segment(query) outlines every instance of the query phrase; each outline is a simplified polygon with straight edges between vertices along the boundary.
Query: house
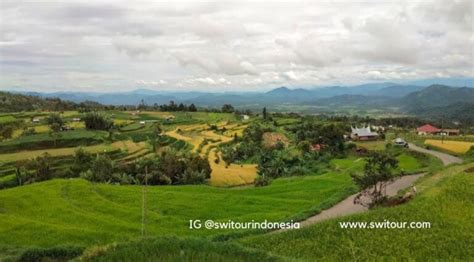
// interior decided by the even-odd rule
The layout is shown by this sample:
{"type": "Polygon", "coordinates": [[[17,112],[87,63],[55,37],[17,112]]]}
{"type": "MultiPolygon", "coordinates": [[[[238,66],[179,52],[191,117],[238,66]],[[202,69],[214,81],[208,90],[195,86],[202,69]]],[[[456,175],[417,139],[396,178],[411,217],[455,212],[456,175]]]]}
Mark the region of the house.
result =
{"type": "Polygon", "coordinates": [[[33,118],[32,121],[34,123],[39,123],[40,121],[40,119],[38,118],[33,118]]]}
{"type": "Polygon", "coordinates": [[[351,134],[350,136],[352,140],[362,140],[360,141],[367,140],[374,140],[378,138],[378,133],[374,132],[372,132],[370,126],[365,127],[359,128],[355,127],[351,127],[351,134]]]}
{"type": "Polygon", "coordinates": [[[147,123],[144,121],[140,121],[139,124],[141,125],[145,125],[147,123]]]}
{"type": "Polygon", "coordinates": [[[416,130],[418,135],[435,135],[439,133],[440,133],[441,130],[429,124],[426,124],[422,126],[417,128],[416,130]]]}
{"type": "Polygon", "coordinates": [[[250,118],[250,116],[245,114],[243,116],[242,114],[242,119],[245,120],[249,120],[250,118]]]}
{"type": "Polygon", "coordinates": [[[77,122],[81,121],[81,118],[73,118],[72,120],[73,122],[77,122]]]}
{"type": "Polygon", "coordinates": [[[440,131],[440,135],[445,136],[455,136],[460,135],[460,130],[458,129],[443,129],[440,131]]]}

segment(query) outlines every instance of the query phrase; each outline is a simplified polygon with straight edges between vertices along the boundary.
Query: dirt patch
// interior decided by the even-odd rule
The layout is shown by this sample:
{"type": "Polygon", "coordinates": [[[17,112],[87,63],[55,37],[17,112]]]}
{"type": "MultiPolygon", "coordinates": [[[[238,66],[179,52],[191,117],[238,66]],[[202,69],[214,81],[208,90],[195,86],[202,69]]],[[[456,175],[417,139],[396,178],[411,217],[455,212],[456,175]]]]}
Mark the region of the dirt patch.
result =
{"type": "Polygon", "coordinates": [[[263,135],[263,146],[267,148],[271,148],[276,146],[279,142],[283,143],[285,147],[288,146],[289,142],[287,137],[280,133],[274,132],[265,132],[263,135]]]}
{"type": "Polygon", "coordinates": [[[474,167],[471,167],[465,170],[464,171],[464,172],[469,173],[474,173],[474,167]]]}

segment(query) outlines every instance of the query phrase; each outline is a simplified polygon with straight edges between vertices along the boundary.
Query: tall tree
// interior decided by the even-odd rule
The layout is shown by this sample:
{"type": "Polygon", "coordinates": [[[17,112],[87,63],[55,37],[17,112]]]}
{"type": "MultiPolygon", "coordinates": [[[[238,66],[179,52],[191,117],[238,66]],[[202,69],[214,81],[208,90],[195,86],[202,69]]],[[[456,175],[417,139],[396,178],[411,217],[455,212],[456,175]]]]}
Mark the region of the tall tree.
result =
{"type": "Polygon", "coordinates": [[[222,107],[221,111],[224,113],[233,113],[235,111],[234,107],[230,104],[224,104],[222,107]]]}
{"type": "Polygon", "coordinates": [[[370,206],[382,202],[386,196],[386,187],[389,181],[390,181],[394,178],[393,171],[398,165],[398,161],[391,156],[385,153],[381,153],[373,152],[367,159],[364,168],[364,173],[361,175],[353,174],[351,175],[354,181],[363,191],[356,196],[354,202],[366,206],[370,206]],[[368,203],[364,203],[363,197],[369,198],[370,202],[368,203]]]}

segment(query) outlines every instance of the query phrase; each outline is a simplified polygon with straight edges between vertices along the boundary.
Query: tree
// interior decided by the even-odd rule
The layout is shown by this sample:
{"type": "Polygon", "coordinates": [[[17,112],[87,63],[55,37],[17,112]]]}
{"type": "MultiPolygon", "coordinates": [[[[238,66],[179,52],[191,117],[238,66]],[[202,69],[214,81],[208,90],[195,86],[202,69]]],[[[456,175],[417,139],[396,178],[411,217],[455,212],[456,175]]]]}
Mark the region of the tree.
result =
{"type": "Polygon", "coordinates": [[[82,177],[90,181],[97,182],[110,182],[112,179],[114,175],[115,165],[113,161],[106,155],[98,155],[95,160],[92,161],[91,168],[87,171],[81,174],[82,177]]]}
{"type": "Polygon", "coordinates": [[[192,112],[196,112],[197,110],[196,106],[193,104],[191,104],[188,109],[188,111],[192,112]]]}
{"type": "Polygon", "coordinates": [[[221,111],[224,113],[233,113],[235,111],[234,107],[230,104],[224,104],[222,107],[221,111]]]}
{"type": "Polygon", "coordinates": [[[102,130],[106,130],[106,131],[110,130],[113,126],[113,121],[110,120],[104,116],[96,112],[89,112],[91,113],[87,113],[83,119],[84,119],[86,129],[102,130]]]}
{"type": "Polygon", "coordinates": [[[37,157],[33,160],[32,160],[27,164],[28,168],[34,170],[33,176],[32,179],[34,181],[41,181],[46,180],[52,177],[51,162],[51,158],[49,154],[48,153],[44,153],[43,155],[37,157]]]}
{"type": "Polygon", "coordinates": [[[148,138],[149,143],[152,145],[153,152],[156,152],[158,143],[160,139],[162,131],[162,129],[160,125],[159,124],[155,124],[154,127],[154,129],[152,133],[148,138]]]}
{"type": "Polygon", "coordinates": [[[60,132],[61,130],[61,125],[57,122],[53,122],[50,126],[49,136],[53,139],[54,143],[54,147],[58,146],[57,145],[57,140],[62,137],[61,136],[60,132]]]}
{"type": "Polygon", "coordinates": [[[0,137],[3,139],[10,139],[12,137],[13,133],[13,127],[8,125],[9,126],[6,126],[0,127],[0,137]]]}
{"type": "Polygon", "coordinates": [[[80,175],[83,172],[89,169],[93,160],[93,156],[89,153],[85,151],[82,147],[79,147],[79,148],[75,150],[75,153],[73,162],[71,166],[70,165],[70,170],[73,176],[76,177],[80,175]]]}
{"type": "Polygon", "coordinates": [[[65,124],[64,123],[62,119],[59,114],[55,113],[51,114],[50,114],[47,119],[47,124],[50,126],[56,125],[60,127],[61,127],[65,124]]]}
{"type": "Polygon", "coordinates": [[[393,171],[398,165],[398,161],[389,154],[373,152],[368,158],[364,168],[364,173],[361,175],[353,174],[351,175],[354,181],[363,191],[356,196],[353,202],[366,206],[371,206],[382,202],[386,197],[386,184],[394,178],[393,171]],[[364,203],[362,198],[370,198],[370,203],[364,203]]]}
{"type": "Polygon", "coordinates": [[[267,111],[265,106],[262,111],[262,115],[264,120],[267,120],[267,111]]]}

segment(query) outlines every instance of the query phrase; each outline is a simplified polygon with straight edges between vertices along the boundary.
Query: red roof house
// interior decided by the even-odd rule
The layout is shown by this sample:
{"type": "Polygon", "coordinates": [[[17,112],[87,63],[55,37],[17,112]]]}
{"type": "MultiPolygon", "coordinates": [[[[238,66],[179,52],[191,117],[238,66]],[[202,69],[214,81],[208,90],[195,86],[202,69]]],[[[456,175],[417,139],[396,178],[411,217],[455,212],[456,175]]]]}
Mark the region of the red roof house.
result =
{"type": "Polygon", "coordinates": [[[440,132],[441,130],[429,124],[426,124],[422,126],[417,128],[417,131],[419,135],[436,134],[440,132]]]}

